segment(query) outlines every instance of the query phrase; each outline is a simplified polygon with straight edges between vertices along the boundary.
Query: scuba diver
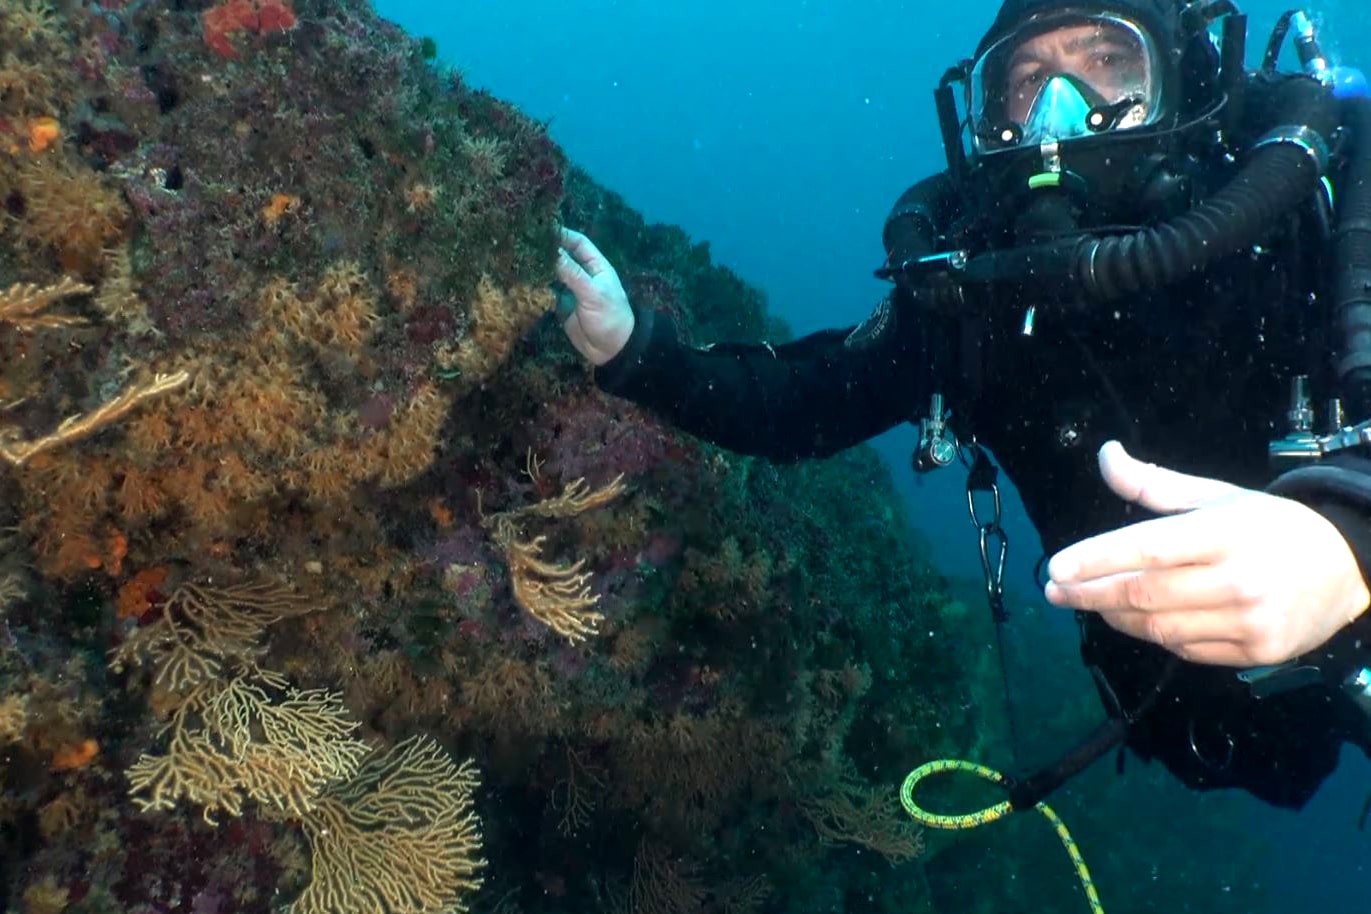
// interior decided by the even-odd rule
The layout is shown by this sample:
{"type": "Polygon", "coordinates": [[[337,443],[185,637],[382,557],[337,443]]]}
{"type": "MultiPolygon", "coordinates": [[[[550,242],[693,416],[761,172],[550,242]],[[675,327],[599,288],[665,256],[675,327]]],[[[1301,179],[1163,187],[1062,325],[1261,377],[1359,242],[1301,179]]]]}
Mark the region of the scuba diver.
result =
{"type": "Polygon", "coordinates": [[[1078,613],[1083,658],[1095,677],[1109,720],[1058,763],[1015,783],[1015,808],[1027,808],[1085,765],[1123,743],[1195,788],[1238,787],[1278,806],[1301,807],[1335,767],[1344,742],[1371,752],[1371,410],[1371,106],[1364,77],[1327,59],[1310,16],[1294,10],[1281,18],[1258,70],[1245,65],[1246,20],[1231,0],[1007,0],[973,57],[949,69],[935,93],[947,168],[903,193],[883,226],[889,294],[862,324],[785,343],[686,345],[669,314],[633,309],[612,266],[585,235],[564,228],[556,273],[575,301],[563,327],[605,391],[643,405],[676,427],[731,450],[784,462],[828,455],[910,420],[920,429],[916,472],[963,464],[996,621],[1004,621],[1001,579],[1007,542],[999,523],[998,470],[1012,478],[1047,551],[1045,597],[1078,613]],[[1292,36],[1301,69],[1283,72],[1277,62],[1292,36]]]}

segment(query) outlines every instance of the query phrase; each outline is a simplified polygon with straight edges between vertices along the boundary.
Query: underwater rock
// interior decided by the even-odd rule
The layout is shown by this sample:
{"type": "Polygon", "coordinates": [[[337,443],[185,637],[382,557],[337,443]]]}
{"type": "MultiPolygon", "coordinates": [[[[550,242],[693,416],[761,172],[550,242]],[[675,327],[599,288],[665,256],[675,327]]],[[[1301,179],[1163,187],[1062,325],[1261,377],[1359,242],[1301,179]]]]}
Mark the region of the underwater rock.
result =
{"type": "Polygon", "coordinates": [[[463,80],[359,0],[91,3],[0,0],[0,457],[0,609],[0,709],[8,709],[0,755],[0,908],[41,898],[63,910],[263,911],[294,898],[295,910],[373,910],[338,886],[379,893],[387,910],[809,911],[858,884],[874,910],[917,905],[922,882],[898,877],[871,895],[872,850],[898,846],[901,867],[922,843],[910,824],[873,801],[875,823],[813,812],[840,791],[893,790],[910,764],[972,744],[981,721],[945,627],[940,579],[909,551],[886,471],[869,448],[810,465],[771,466],[690,440],[597,390],[547,314],[558,221],[591,229],[645,305],[673,310],[697,339],[785,334],[759,293],[674,227],[652,225],[567,162],[542,125],[463,80]],[[438,803],[431,788],[397,797],[392,776],[460,787],[461,803],[438,803]],[[408,851],[444,862],[431,872],[394,872],[408,851]]]}

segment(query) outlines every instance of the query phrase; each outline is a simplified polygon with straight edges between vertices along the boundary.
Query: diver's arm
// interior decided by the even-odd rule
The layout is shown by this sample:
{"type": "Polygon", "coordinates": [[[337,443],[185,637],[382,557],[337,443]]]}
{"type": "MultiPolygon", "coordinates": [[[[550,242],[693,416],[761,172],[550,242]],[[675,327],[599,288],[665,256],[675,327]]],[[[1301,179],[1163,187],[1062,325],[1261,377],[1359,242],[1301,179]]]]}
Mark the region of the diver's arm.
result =
{"type": "Polygon", "coordinates": [[[869,438],[909,418],[916,405],[926,400],[919,329],[912,301],[898,291],[891,294],[863,324],[851,329],[823,331],[786,344],[721,344],[702,349],[681,343],[675,322],[664,312],[637,311],[633,332],[623,350],[596,371],[601,389],[644,405],[678,428],[734,451],[782,460],[828,455],[869,438]]]}
{"type": "MultiPolygon", "coordinates": [[[[1324,517],[1342,535],[1367,587],[1371,591],[1371,458],[1353,453],[1335,455],[1316,465],[1285,474],[1274,481],[1267,491],[1300,501],[1324,517]]],[[[1320,667],[1332,685],[1345,685],[1363,668],[1371,668],[1371,612],[1362,612],[1353,619],[1324,646],[1304,659],[1320,667]]]]}

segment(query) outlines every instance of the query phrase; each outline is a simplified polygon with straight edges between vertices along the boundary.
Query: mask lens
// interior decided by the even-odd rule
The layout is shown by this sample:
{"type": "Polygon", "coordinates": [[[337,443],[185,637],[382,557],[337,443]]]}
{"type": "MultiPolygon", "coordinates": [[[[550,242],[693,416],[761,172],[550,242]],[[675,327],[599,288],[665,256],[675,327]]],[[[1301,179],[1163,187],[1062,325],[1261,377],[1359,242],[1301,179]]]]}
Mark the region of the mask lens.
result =
{"type": "Polygon", "coordinates": [[[1037,143],[1050,139],[1065,139],[1095,131],[1095,126],[1084,122],[1089,112],[1110,109],[1110,129],[1125,129],[1152,123],[1157,116],[1160,90],[1156,77],[1155,53],[1144,33],[1136,25],[1115,17],[1074,14],[1030,23],[995,44],[975,63],[969,83],[973,133],[978,149],[1004,148],[999,139],[1010,125],[1019,129],[1020,143],[1037,143]],[[1075,92],[1061,91],[1069,85],[1075,92]]]}

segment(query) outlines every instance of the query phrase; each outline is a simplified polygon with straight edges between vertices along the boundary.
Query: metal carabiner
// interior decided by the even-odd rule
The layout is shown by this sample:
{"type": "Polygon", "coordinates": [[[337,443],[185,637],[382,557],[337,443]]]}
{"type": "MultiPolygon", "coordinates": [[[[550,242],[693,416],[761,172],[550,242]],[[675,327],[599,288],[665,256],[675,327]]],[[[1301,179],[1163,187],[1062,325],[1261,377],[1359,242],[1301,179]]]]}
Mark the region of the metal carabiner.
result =
{"type": "Polygon", "coordinates": [[[1225,772],[1231,767],[1236,748],[1236,744],[1232,736],[1226,732],[1222,734],[1227,743],[1227,751],[1222,763],[1217,763],[1206,756],[1199,746],[1196,737],[1196,718],[1190,717],[1187,725],[1189,745],[1192,753],[1199,762],[1213,772],[1225,772]]]}

